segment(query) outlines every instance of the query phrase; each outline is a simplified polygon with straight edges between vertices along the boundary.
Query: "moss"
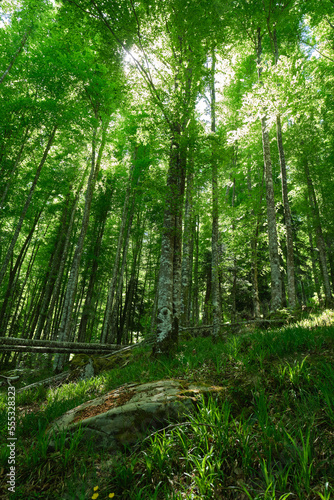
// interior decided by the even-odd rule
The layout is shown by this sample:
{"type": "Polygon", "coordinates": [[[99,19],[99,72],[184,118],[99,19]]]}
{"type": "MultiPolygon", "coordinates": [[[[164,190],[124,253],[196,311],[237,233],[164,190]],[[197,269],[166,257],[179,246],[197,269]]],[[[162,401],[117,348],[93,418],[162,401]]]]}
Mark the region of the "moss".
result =
{"type": "Polygon", "coordinates": [[[96,375],[102,372],[121,367],[126,366],[132,357],[132,353],[128,352],[121,353],[117,355],[110,355],[110,357],[92,356],[85,354],[76,354],[72,359],[70,363],[70,367],[71,373],[70,380],[72,381],[76,379],[80,375],[83,368],[89,361],[90,358],[93,362],[94,374],[96,375]]]}

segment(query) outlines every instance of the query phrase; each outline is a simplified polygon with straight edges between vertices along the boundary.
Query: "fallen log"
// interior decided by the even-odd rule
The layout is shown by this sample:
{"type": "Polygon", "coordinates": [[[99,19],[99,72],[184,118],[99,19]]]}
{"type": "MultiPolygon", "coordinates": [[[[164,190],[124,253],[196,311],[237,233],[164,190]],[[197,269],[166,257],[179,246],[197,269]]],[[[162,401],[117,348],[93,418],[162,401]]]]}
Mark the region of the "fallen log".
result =
{"type": "Polygon", "coordinates": [[[58,341],[45,340],[37,339],[31,339],[8,337],[0,337],[0,345],[17,345],[33,347],[33,346],[44,347],[42,346],[49,347],[74,348],[78,349],[81,348],[88,349],[92,350],[97,349],[101,351],[104,350],[117,349],[119,346],[116,344],[109,344],[87,343],[74,342],[58,341]]]}
{"type": "MultiPolygon", "coordinates": [[[[243,321],[232,323],[228,322],[222,323],[218,326],[235,326],[246,325],[252,323],[264,323],[262,322],[271,323],[283,323],[281,322],[286,320],[283,318],[281,319],[274,320],[260,319],[243,321]]],[[[187,330],[208,329],[212,329],[214,325],[197,325],[199,326],[187,327],[183,326],[179,326],[179,330],[183,331],[187,330]]]]}
{"type": "Polygon", "coordinates": [[[69,375],[69,371],[66,371],[52,377],[34,383],[16,390],[16,393],[19,393],[41,385],[52,385],[53,382],[59,382],[65,379],[69,375]]]}
{"type": "Polygon", "coordinates": [[[55,347],[37,346],[15,345],[2,345],[0,349],[1,352],[29,352],[37,354],[44,353],[49,353],[86,354],[96,355],[101,354],[111,354],[116,352],[115,348],[109,349],[82,349],[55,347]]]}

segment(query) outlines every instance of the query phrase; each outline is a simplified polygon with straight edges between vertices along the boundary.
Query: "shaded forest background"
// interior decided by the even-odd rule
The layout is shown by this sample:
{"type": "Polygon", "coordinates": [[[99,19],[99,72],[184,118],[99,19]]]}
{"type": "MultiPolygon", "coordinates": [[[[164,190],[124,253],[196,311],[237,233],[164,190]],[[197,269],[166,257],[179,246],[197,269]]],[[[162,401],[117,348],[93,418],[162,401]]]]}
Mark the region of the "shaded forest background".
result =
{"type": "MultiPolygon", "coordinates": [[[[264,317],[286,308],[292,312],[303,307],[331,306],[334,281],[334,148],[333,112],[334,8],[333,0],[235,1],[75,0],[67,1],[15,0],[1,2],[0,57],[0,336],[67,341],[129,344],[149,335],[155,335],[155,352],[169,352],[177,341],[179,328],[210,324],[214,338],[219,335],[222,322],[264,317]]],[[[17,362],[23,354],[5,352],[1,363],[17,362]]],[[[56,354],[53,368],[61,371],[65,357],[56,354]]]]}

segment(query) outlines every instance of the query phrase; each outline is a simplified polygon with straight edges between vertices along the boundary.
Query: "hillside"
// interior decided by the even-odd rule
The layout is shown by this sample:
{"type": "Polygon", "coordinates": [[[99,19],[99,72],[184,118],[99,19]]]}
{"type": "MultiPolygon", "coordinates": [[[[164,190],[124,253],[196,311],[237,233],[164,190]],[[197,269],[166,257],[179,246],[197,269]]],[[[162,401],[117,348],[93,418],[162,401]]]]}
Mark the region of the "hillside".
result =
{"type": "MultiPolygon", "coordinates": [[[[149,348],[133,350],[130,362],[105,372],[87,381],[64,384],[56,388],[41,387],[17,393],[17,442],[16,455],[17,463],[16,492],[10,499],[35,498],[72,500],[119,498],[132,500],[147,499],[283,499],[287,498],[310,499],[331,499],[334,494],[334,437],[333,433],[334,415],[334,313],[328,310],[278,329],[247,330],[229,335],[214,345],[209,337],[181,340],[175,358],[152,359],[149,348]],[[48,424],[71,408],[127,383],[148,382],[163,379],[173,379],[223,387],[218,398],[208,398],[199,402],[198,411],[178,424],[173,423],[163,431],[151,433],[147,439],[121,452],[96,452],[89,443],[80,441],[80,436],[75,435],[65,444],[65,435],[58,441],[57,449],[50,450],[44,434],[48,424]]],[[[6,441],[6,389],[1,387],[1,440],[6,441]]],[[[1,485],[5,486],[6,447],[1,447],[1,485]]],[[[45,378],[46,372],[40,373],[35,369],[34,378],[45,378]]],[[[17,390],[23,382],[15,381],[17,390]]],[[[23,383],[32,382],[32,377],[23,383]]],[[[10,498],[2,494],[1,499],[10,498]]]]}

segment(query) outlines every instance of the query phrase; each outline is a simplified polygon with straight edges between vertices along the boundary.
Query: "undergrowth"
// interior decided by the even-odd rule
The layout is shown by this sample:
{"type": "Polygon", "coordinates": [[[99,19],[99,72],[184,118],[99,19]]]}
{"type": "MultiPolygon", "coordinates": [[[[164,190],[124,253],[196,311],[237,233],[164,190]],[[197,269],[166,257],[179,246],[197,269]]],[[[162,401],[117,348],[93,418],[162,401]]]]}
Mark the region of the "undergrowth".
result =
{"type": "MultiPolygon", "coordinates": [[[[9,498],[82,499],[98,498],[135,499],[238,499],[243,500],[334,499],[334,375],[333,352],[334,340],[333,311],[326,311],[319,315],[279,329],[249,331],[241,335],[231,335],[214,345],[209,337],[181,341],[175,358],[151,359],[147,350],[140,349],[127,366],[106,372],[86,382],[67,384],[55,389],[37,388],[17,394],[17,408],[16,493],[9,498]],[[48,424],[68,410],[90,399],[126,383],[158,380],[164,378],[172,378],[223,386],[218,399],[202,399],[195,414],[189,414],[184,422],[167,426],[163,431],[156,432],[134,447],[117,454],[94,452],[88,443],[81,443],[80,432],[68,439],[65,433],[58,435],[52,451],[44,434],[48,424]]],[[[6,442],[6,399],[3,391],[0,402],[0,427],[2,444],[6,442]]],[[[7,449],[2,445],[0,456],[1,486],[6,490],[7,449]]]]}

